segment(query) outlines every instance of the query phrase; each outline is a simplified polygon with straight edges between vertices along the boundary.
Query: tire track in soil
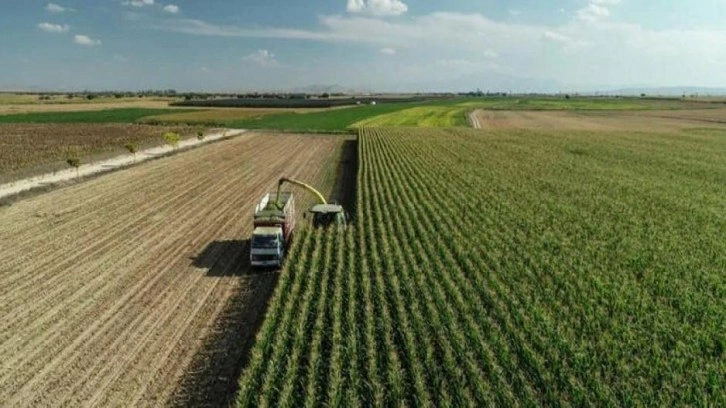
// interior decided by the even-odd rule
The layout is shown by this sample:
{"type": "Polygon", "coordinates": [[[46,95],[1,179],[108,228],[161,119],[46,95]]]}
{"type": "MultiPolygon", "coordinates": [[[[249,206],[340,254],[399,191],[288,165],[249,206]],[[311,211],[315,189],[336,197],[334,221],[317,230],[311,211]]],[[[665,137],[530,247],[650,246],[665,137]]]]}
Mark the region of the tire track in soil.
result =
{"type": "MultiPolygon", "coordinates": [[[[155,185],[163,186],[168,175],[163,171],[172,172],[177,172],[184,169],[177,163],[161,160],[155,162],[151,162],[138,174],[130,175],[125,172],[120,172],[84,183],[69,187],[59,201],[54,201],[53,208],[63,208],[62,214],[74,213],[84,206],[88,207],[91,202],[95,203],[93,210],[76,217],[66,219],[62,226],[58,226],[52,230],[59,235],[72,233],[82,227],[88,236],[93,236],[97,229],[108,230],[108,226],[104,221],[110,217],[107,213],[110,205],[119,199],[118,195],[98,193],[95,198],[106,198],[102,201],[86,200],[69,208],[69,204],[61,199],[65,197],[70,197],[72,202],[90,192],[101,191],[112,189],[129,192],[123,204],[128,207],[134,202],[140,200],[144,201],[144,197],[138,197],[134,195],[148,195],[143,191],[135,191],[130,188],[139,183],[139,177],[143,179],[148,186],[155,185]]],[[[15,235],[16,241],[22,236],[27,240],[17,244],[39,251],[47,250],[48,245],[38,245],[46,240],[42,234],[48,230],[48,223],[39,218],[48,216],[47,211],[38,211],[42,209],[48,210],[47,202],[38,199],[27,202],[28,208],[32,206],[34,210],[27,209],[23,206],[21,211],[28,216],[20,219],[16,228],[15,235]],[[31,228],[20,223],[37,220],[31,228]],[[22,235],[16,233],[18,229],[22,229],[22,235]],[[38,207],[38,203],[47,207],[38,207]]],[[[251,136],[244,135],[236,138],[233,142],[238,143],[247,141],[251,136]]],[[[113,209],[118,213],[134,216],[127,211],[122,212],[125,207],[119,206],[113,209]]],[[[6,261],[10,248],[5,252],[0,252],[0,260],[6,261]]],[[[122,224],[129,221],[128,217],[123,219],[114,218],[115,223],[122,224]]],[[[211,159],[215,153],[208,151],[204,151],[206,159],[211,159]]],[[[2,263],[2,268],[12,266],[12,263],[2,263]]],[[[64,221],[53,219],[53,224],[64,221]]],[[[34,256],[43,256],[35,252],[34,256]]],[[[59,213],[51,213],[53,217],[59,213]]]]}
{"type": "MultiPolygon", "coordinates": [[[[138,230],[132,230],[127,239],[121,236],[121,231],[112,234],[107,234],[107,239],[103,242],[111,245],[116,241],[120,240],[125,243],[130,241],[133,237],[146,234],[151,231],[145,231],[140,234],[138,230]]],[[[90,286],[85,280],[86,276],[79,276],[78,270],[74,275],[78,277],[79,285],[86,287],[90,286]]],[[[91,265],[87,268],[90,277],[93,278],[93,272],[96,268],[95,265],[91,265]]],[[[164,225],[164,220],[159,221],[151,227],[152,232],[159,225],[164,225]]],[[[73,264],[72,262],[68,265],[63,265],[57,270],[63,270],[73,264]]],[[[57,273],[54,269],[53,274],[56,277],[62,277],[65,275],[57,273]]],[[[50,304],[54,302],[49,297],[46,293],[46,298],[50,304]]],[[[152,203],[151,207],[158,206],[161,202],[159,202],[152,203]]],[[[160,201],[162,202],[169,201],[168,196],[160,201]]],[[[51,287],[60,287],[54,281],[51,287]]],[[[102,280],[102,277],[95,276],[97,280],[102,280]]],[[[105,247],[103,250],[98,252],[105,253],[105,247]]],[[[63,285],[59,288],[64,288],[68,285],[63,285]]],[[[189,210],[191,214],[196,210],[189,210]]],[[[173,218],[180,218],[177,214],[173,218]]],[[[186,197],[185,200],[191,199],[191,197],[186,197]]],[[[124,210],[125,214],[131,211],[124,210]]],[[[187,214],[182,218],[188,218],[187,214]]],[[[35,295],[32,292],[28,295],[35,295]]],[[[179,198],[178,194],[175,199],[179,198]]],[[[126,222],[130,224],[130,220],[126,222]]],[[[147,218],[146,216],[141,218],[147,218]]]]}
{"type": "MultiPolygon", "coordinates": [[[[94,280],[102,284],[105,282],[104,275],[98,275],[94,280]]],[[[74,300],[77,298],[83,298],[86,296],[81,296],[81,294],[77,294],[72,300],[74,300]]],[[[84,291],[90,293],[96,293],[91,288],[85,288],[89,290],[84,291]]],[[[92,266],[87,270],[93,271],[99,269],[92,266]]],[[[134,253],[129,253],[125,259],[132,257],[134,253]]],[[[120,239],[124,242],[129,241],[131,237],[128,239],[120,239]]],[[[48,339],[48,343],[55,344],[51,341],[54,339],[48,339]]],[[[70,312],[66,311],[66,313],[59,313],[62,315],[66,315],[70,312]]],[[[86,301],[86,303],[94,301],[91,299],[86,301]]],[[[55,324],[60,324],[61,322],[56,321],[55,324]]],[[[44,346],[41,350],[47,350],[44,346]]],[[[78,284],[83,285],[82,281],[78,284]]],[[[91,285],[85,284],[86,287],[91,285]]],[[[60,337],[59,333],[56,337],[60,337]]],[[[188,210],[192,212],[195,210],[188,210]]],[[[115,236],[118,234],[112,234],[115,236]]],[[[138,286],[141,287],[140,283],[138,286]]],[[[48,303],[53,303],[52,301],[48,303]]],[[[98,293],[95,294],[98,295],[98,293]]]]}
{"type": "MultiPolygon", "coordinates": [[[[171,167],[175,172],[182,169],[178,163],[162,160],[156,160],[136,168],[134,173],[129,174],[125,171],[118,172],[64,188],[65,194],[58,196],[51,207],[43,196],[24,201],[22,206],[13,206],[7,209],[9,215],[17,215],[23,214],[27,217],[18,217],[15,231],[10,231],[18,238],[23,237],[28,241],[18,243],[31,248],[30,241],[40,243],[44,241],[40,233],[48,229],[47,224],[43,218],[48,216],[48,209],[62,208],[64,214],[77,212],[81,208],[88,210],[92,201],[96,204],[91,210],[81,216],[66,219],[63,227],[59,227],[55,230],[59,233],[76,231],[79,226],[83,226],[85,231],[89,233],[94,232],[88,223],[93,223],[94,227],[108,229],[99,216],[109,210],[109,205],[119,199],[118,195],[103,193],[110,188],[127,192],[128,197],[124,197],[128,203],[138,194],[148,194],[148,190],[136,190],[129,188],[139,183],[139,178],[143,178],[146,183],[162,185],[168,176],[164,171],[171,167]],[[23,230],[21,235],[17,230],[23,230]]],[[[243,143],[250,139],[253,135],[241,135],[234,139],[233,143],[243,143]]],[[[215,150],[206,150],[202,152],[193,152],[209,158],[213,157],[215,150]]],[[[11,248],[4,252],[0,248],[0,260],[6,262],[8,252],[11,248]]],[[[40,245],[38,249],[43,249],[48,245],[40,245]]],[[[59,215],[51,212],[50,215],[59,215]]],[[[54,224],[59,221],[54,219],[54,224]]]]}
{"type": "MultiPolygon", "coordinates": [[[[261,287],[263,295],[259,295],[260,291],[248,290],[244,297],[252,304],[250,310],[255,312],[240,314],[237,301],[226,304],[220,303],[218,313],[223,313],[224,319],[213,326],[202,320],[198,319],[192,324],[201,326],[199,330],[206,335],[197,340],[203,340],[212,329],[217,331],[215,338],[208,340],[212,347],[206,347],[207,352],[201,353],[183,364],[173,364],[176,360],[166,359],[159,371],[165,373],[155,377],[172,379],[167,383],[176,384],[175,401],[182,401],[183,406],[224,405],[227,398],[233,396],[236,388],[244,353],[253,343],[254,337],[236,331],[238,327],[254,327],[247,333],[255,333],[266,306],[266,300],[271,294],[278,275],[256,274],[246,277],[251,280],[260,280],[262,284],[254,284],[261,287]],[[201,377],[185,376],[181,369],[194,363],[197,368],[199,360],[208,363],[203,371],[208,375],[201,377]],[[197,392],[193,393],[194,399],[189,399],[190,395],[184,392],[184,384],[193,384],[197,392]],[[240,326],[240,319],[246,324],[240,326]],[[225,333],[220,338],[219,332],[225,333]]],[[[317,157],[328,157],[338,153],[343,160],[343,151],[338,145],[326,144],[323,151],[305,150],[307,158],[301,158],[300,163],[295,170],[290,169],[290,173],[295,177],[324,181],[327,173],[320,167],[307,169],[305,164],[317,157]]],[[[218,259],[236,258],[238,263],[230,267],[239,271],[248,269],[248,265],[239,261],[247,262],[247,251],[230,256],[221,255],[218,259]]],[[[140,390],[135,400],[139,402],[151,400],[159,392],[147,382],[150,387],[140,390]]],[[[311,197],[300,198],[303,203],[299,208],[304,208],[313,203],[311,197]]],[[[239,293],[238,289],[230,287],[218,289],[233,294],[239,293]]],[[[222,269],[221,275],[227,276],[229,271],[222,269]]],[[[197,345],[201,349],[203,345],[201,341],[197,345]]]]}
{"type": "MultiPolygon", "coordinates": [[[[19,273],[32,274],[38,264],[49,266],[44,276],[67,276],[40,290],[28,284],[4,293],[10,300],[21,299],[39,310],[33,317],[46,317],[50,325],[34,325],[39,331],[22,331],[28,320],[3,321],[4,329],[12,335],[0,339],[0,356],[3,376],[27,380],[4,382],[0,397],[0,406],[13,402],[33,405],[86,404],[110,405],[155,404],[184,399],[178,383],[190,375],[184,371],[196,359],[197,352],[219,327],[216,317],[229,311],[230,299],[236,308],[253,307],[238,323],[255,325],[262,313],[277,276],[272,274],[259,280],[248,272],[244,254],[230,258],[230,250],[221,250],[209,269],[190,266],[190,258],[198,254],[205,243],[219,239],[232,239],[249,236],[251,207],[261,193],[273,187],[281,172],[319,183],[325,175],[321,161],[311,159],[332,157],[339,150],[342,140],[325,137],[264,135],[251,138],[249,143],[230,140],[117,173],[136,173],[128,178],[108,176],[75,187],[59,190],[12,206],[13,211],[0,211],[1,225],[23,225],[32,212],[58,208],[65,202],[79,210],[59,225],[30,221],[36,230],[16,228],[0,232],[13,246],[2,255],[0,287],[19,273]],[[90,246],[96,241],[103,241],[74,259],[73,263],[50,263],[49,258],[61,259],[74,243],[51,244],[53,239],[92,220],[96,222],[80,243],[90,246]],[[44,234],[51,250],[39,249],[23,260],[36,263],[5,274],[6,257],[40,245],[27,230],[44,234]],[[183,184],[166,175],[155,175],[164,161],[175,163],[170,168],[195,167],[183,184]],[[43,292],[75,283],[96,275],[93,290],[81,286],[69,292],[51,291],[53,302],[43,302],[43,292]],[[214,157],[227,154],[241,159],[215,166],[214,157]],[[119,223],[97,221],[106,211],[112,220],[121,216],[119,223]],[[135,206],[144,216],[137,219],[127,213],[135,206]],[[154,175],[148,185],[139,180],[146,173],[154,175]],[[63,304],[56,315],[43,310],[63,304]],[[249,185],[253,170],[261,182],[249,185]],[[126,202],[131,190],[142,191],[126,202]],[[148,222],[148,218],[161,213],[157,222],[148,222]],[[83,204],[83,194],[96,198],[83,204]],[[177,217],[186,218],[180,223],[167,222],[177,217]],[[274,152],[274,156],[264,155],[265,150],[274,152]],[[170,210],[158,212],[158,205],[170,210]],[[58,347],[45,348],[53,341],[58,347]],[[194,194],[209,193],[205,198],[194,194]]],[[[248,335],[238,343],[252,343],[253,334],[248,335]]]]}
{"type": "MultiPolygon", "coordinates": [[[[164,327],[174,327],[179,326],[180,330],[172,334],[164,336],[167,338],[176,338],[181,336],[185,331],[184,329],[188,324],[179,325],[175,325],[168,321],[164,322],[164,327]]],[[[215,280],[214,286],[208,289],[203,296],[195,298],[207,299],[220,281],[219,280],[215,280]]],[[[270,184],[273,180],[266,180],[254,188],[258,189],[270,184]]],[[[159,371],[158,370],[157,366],[149,370],[147,366],[143,368],[147,373],[159,371]]],[[[105,389],[96,392],[94,398],[100,398],[100,396],[104,394],[105,389]]],[[[119,368],[116,373],[112,378],[117,378],[124,370],[119,368]]],[[[198,307],[206,306],[208,302],[197,302],[198,307]]],[[[241,225],[242,220],[236,220],[231,223],[234,225],[241,225]]],[[[194,282],[190,285],[188,290],[192,290],[198,285],[194,282]]],[[[161,350],[158,352],[168,355],[171,350],[161,350]]],[[[112,385],[112,380],[106,379],[106,387],[112,385]]],[[[192,317],[199,313],[196,311],[188,315],[192,317]]],[[[144,350],[155,355],[159,354],[155,352],[152,353],[148,348],[144,350]]],[[[135,400],[129,404],[132,405],[136,405],[136,400],[135,400]]],[[[119,388],[124,389],[124,387],[113,384],[114,385],[119,388]]],[[[162,357],[161,361],[166,361],[166,359],[162,357]]],[[[220,213],[226,213],[229,211],[224,211],[220,213]]],[[[106,405],[105,402],[99,405],[106,405]]],[[[170,343],[174,344],[177,342],[172,342],[170,343]]],[[[180,296],[183,298],[187,296],[180,296]]],[[[173,317],[177,315],[170,315],[173,317]]]]}
{"type": "MultiPolygon", "coordinates": [[[[143,294],[143,292],[139,292],[137,288],[144,288],[144,284],[142,282],[138,282],[135,287],[134,290],[126,292],[129,294],[139,295],[139,293],[143,294]]],[[[117,304],[121,305],[125,304],[130,300],[127,298],[123,298],[119,300],[117,298],[117,304]]],[[[114,307],[109,311],[106,307],[102,307],[101,310],[107,310],[106,314],[103,317],[108,315],[115,311],[114,307]]],[[[100,318],[93,316],[95,317],[94,322],[91,326],[87,331],[91,329],[96,329],[95,320],[98,320],[100,318]]],[[[61,339],[67,337],[73,337],[69,335],[60,336],[56,332],[56,337],[60,337],[61,339]]],[[[54,345],[53,339],[49,339],[45,342],[54,345]]],[[[47,347],[40,347],[39,350],[49,351],[47,347]]],[[[159,274],[155,280],[164,275],[159,274]]],[[[115,318],[107,321],[115,322],[115,318]]],[[[36,361],[40,361],[40,359],[33,359],[36,361]]],[[[176,243],[171,246],[178,246],[176,243]]],[[[25,370],[31,372],[35,370],[33,370],[25,370]]],[[[64,315],[71,314],[69,312],[64,315]]],[[[56,356],[56,360],[60,357],[56,356]]],[[[150,287],[146,290],[152,289],[150,287]]],[[[80,338],[86,338],[81,336],[80,338]]],[[[17,381],[17,377],[15,380],[17,381]]]]}

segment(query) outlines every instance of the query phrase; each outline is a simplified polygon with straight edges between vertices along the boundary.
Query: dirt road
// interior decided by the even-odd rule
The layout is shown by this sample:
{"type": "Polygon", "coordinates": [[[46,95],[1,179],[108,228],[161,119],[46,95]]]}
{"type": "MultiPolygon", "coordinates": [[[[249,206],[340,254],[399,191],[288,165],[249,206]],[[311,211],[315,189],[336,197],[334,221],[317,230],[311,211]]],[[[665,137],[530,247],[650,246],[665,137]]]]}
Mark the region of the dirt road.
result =
{"type": "MultiPolygon", "coordinates": [[[[273,187],[282,174],[307,180],[329,192],[336,183],[337,166],[344,142],[340,137],[244,134],[238,137],[60,189],[0,209],[0,402],[0,406],[220,406],[235,384],[239,370],[277,279],[277,273],[253,273],[248,266],[248,245],[254,201],[273,187]]],[[[311,200],[301,193],[298,206],[303,209],[311,200]]]]}

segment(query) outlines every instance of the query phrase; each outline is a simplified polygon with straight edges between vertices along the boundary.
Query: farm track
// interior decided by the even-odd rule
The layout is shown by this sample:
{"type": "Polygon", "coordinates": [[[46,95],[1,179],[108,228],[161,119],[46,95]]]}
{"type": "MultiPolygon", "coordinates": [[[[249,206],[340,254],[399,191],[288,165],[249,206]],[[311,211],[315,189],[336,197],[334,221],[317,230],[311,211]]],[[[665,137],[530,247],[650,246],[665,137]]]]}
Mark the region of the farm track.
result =
{"type": "Polygon", "coordinates": [[[0,211],[0,241],[11,243],[0,250],[0,358],[3,362],[0,368],[0,406],[79,405],[154,405],[175,402],[182,404],[186,397],[179,384],[185,380],[186,370],[216,330],[215,318],[228,308],[230,299],[255,306],[242,320],[254,325],[265,305],[254,296],[268,292],[275,279],[248,274],[244,238],[250,234],[249,216],[256,198],[272,187],[282,173],[317,183],[330,176],[320,160],[338,155],[342,142],[328,137],[270,136],[247,135],[43,195],[0,211]]]}

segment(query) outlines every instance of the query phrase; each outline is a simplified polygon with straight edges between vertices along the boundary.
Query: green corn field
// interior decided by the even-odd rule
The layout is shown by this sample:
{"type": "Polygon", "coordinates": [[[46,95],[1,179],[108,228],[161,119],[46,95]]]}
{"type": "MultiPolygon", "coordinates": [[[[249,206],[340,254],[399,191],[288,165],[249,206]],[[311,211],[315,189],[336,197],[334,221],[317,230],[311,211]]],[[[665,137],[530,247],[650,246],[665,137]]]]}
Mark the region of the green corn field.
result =
{"type": "Polygon", "coordinates": [[[670,134],[507,131],[498,133],[459,129],[392,129],[360,130],[356,218],[346,231],[300,228],[240,383],[237,406],[545,406],[726,406],[726,133],[706,129],[670,134]]]}

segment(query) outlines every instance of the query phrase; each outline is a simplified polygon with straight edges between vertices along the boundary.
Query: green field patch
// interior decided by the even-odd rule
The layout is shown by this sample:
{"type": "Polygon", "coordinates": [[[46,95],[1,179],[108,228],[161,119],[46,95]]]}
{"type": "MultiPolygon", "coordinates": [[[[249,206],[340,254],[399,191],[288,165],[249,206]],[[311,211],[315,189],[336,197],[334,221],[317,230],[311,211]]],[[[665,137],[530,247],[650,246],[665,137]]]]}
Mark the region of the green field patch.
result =
{"type": "Polygon", "coordinates": [[[454,105],[452,106],[428,106],[411,108],[387,114],[375,116],[359,122],[355,123],[351,126],[355,128],[370,127],[393,127],[397,126],[408,127],[446,127],[467,126],[467,117],[468,109],[460,106],[462,105],[454,105]]]}
{"type": "Polygon", "coordinates": [[[159,115],[169,113],[189,112],[188,110],[172,109],[121,108],[123,109],[113,109],[94,111],[62,112],[48,112],[30,113],[6,115],[0,115],[0,123],[35,123],[39,124],[54,123],[132,123],[149,116],[159,115]]]}
{"type": "Polygon", "coordinates": [[[287,113],[234,121],[229,121],[224,124],[234,128],[257,129],[272,129],[286,131],[313,132],[351,132],[350,128],[356,123],[372,117],[388,114],[409,108],[415,104],[380,104],[376,105],[364,105],[348,108],[309,113],[287,113]]]}

